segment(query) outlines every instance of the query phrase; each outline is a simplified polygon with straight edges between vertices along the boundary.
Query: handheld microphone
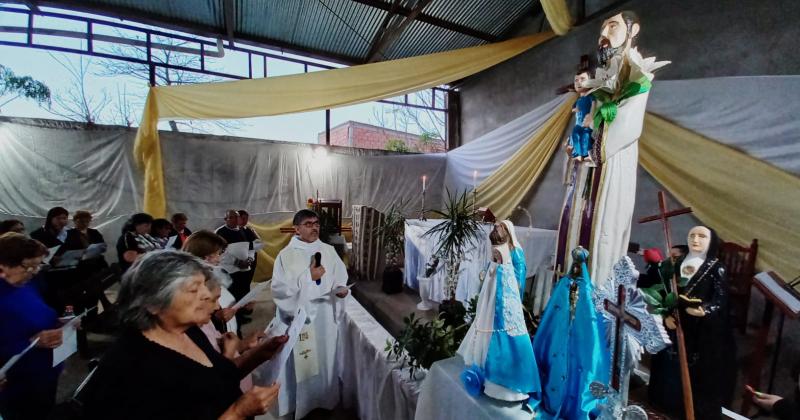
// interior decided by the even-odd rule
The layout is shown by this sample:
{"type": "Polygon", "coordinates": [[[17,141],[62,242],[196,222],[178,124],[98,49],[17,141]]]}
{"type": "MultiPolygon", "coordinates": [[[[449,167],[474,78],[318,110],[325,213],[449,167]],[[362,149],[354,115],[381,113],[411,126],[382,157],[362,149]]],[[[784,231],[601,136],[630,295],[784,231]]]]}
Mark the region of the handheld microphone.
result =
{"type": "MultiPolygon", "coordinates": [[[[320,252],[316,252],[314,255],[314,266],[316,267],[320,267],[321,263],[321,258],[322,256],[320,252]]],[[[315,284],[320,285],[321,283],[321,278],[314,281],[317,283],[315,284]]]]}

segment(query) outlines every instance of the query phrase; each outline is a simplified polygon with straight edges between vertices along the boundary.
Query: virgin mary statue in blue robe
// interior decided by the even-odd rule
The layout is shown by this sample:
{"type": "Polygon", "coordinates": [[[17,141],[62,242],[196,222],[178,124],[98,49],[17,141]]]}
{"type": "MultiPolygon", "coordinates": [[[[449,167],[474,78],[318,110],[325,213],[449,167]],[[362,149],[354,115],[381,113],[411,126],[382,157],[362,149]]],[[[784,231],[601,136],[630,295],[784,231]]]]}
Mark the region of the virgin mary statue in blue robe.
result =
{"type": "Polygon", "coordinates": [[[599,402],[590,392],[589,385],[595,381],[608,384],[610,375],[609,351],[602,317],[598,316],[592,300],[593,287],[586,264],[589,252],[579,247],[572,251],[573,265],[570,273],[559,280],[552,293],[533,341],[534,352],[539,370],[542,392],[537,419],[564,419],[573,420],[590,419],[590,413],[595,413],[599,402]]]}

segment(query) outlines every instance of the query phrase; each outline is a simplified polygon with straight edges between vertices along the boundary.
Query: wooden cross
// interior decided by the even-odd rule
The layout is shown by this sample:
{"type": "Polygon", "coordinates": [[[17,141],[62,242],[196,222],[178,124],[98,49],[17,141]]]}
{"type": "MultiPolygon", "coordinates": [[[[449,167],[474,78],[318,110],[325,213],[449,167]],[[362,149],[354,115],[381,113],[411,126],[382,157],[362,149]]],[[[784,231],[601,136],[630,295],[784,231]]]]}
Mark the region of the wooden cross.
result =
{"type": "Polygon", "coordinates": [[[615,303],[608,299],[604,299],[604,307],[607,312],[615,317],[615,346],[613,358],[612,375],[612,386],[617,392],[621,390],[620,378],[622,343],[624,339],[624,330],[625,324],[637,331],[641,331],[641,321],[625,309],[626,301],[626,290],[624,285],[619,285],[617,291],[617,302],[615,303]]]}
{"type": "MultiPolygon", "coordinates": [[[[692,391],[683,330],[680,321],[679,311],[675,310],[672,315],[675,319],[677,325],[676,334],[684,403],[685,411],[685,419],[690,420],[695,420],[694,412],[692,391]]],[[[672,247],[670,230],[669,225],[669,218],[677,215],[691,213],[692,211],[690,207],[669,211],[667,210],[665,193],[659,190],[658,194],[660,214],[643,218],[638,221],[640,223],[645,223],[650,221],[661,220],[664,231],[667,255],[670,255],[670,251],[672,247]]],[[[676,293],[678,292],[677,281],[677,274],[679,270],[673,270],[674,273],[671,279],[671,289],[676,293]]],[[[673,266],[675,262],[673,259],[673,266]]]]}
{"type": "Polygon", "coordinates": [[[642,218],[638,220],[639,224],[657,220],[661,220],[665,236],[667,249],[666,247],[667,256],[672,247],[669,223],[668,219],[675,216],[685,214],[691,213],[692,211],[691,207],[687,207],[670,211],[667,210],[666,201],[666,194],[662,191],[658,191],[659,209],[659,214],[642,218]]]}

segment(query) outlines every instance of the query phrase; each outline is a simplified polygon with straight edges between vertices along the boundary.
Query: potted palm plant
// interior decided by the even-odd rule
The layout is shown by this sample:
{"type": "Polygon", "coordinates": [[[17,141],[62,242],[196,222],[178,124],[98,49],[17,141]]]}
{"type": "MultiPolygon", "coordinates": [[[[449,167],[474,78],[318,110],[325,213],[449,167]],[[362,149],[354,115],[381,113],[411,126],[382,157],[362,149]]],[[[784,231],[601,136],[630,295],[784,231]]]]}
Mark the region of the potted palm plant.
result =
{"type": "Polygon", "coordinates": [[[403,264],[405,217],[403,213],[404,204],[402,200],[400,202],[392,204],[385,214],[376,232],[381,237],[384,249],[385,259],[385,265],[383,276],[382,290],[388,294],[392,294],[402,292],[403,288],[403,274],[400,268],[403,264]]]}
{"type": "Polygon", "coordinates": [[[474,204],[466,190],[460,194],[451,194],[448,189],[444,210],[435,210],[431,212],[440,217],[444,220],[429,230],[424,234],[438,240],[437,247],[434,255],[444,262],[447,276],[445,295],[447,299],[440,304],[440,312],[443,313],[443,318],[448,325],[458,325],[462,323],[466,311],[462,304],[455,299],[455,292],[457,287],[461,261],[469,249],[479,244],[481,229],[480,223],[474,219],[474,204]]]}

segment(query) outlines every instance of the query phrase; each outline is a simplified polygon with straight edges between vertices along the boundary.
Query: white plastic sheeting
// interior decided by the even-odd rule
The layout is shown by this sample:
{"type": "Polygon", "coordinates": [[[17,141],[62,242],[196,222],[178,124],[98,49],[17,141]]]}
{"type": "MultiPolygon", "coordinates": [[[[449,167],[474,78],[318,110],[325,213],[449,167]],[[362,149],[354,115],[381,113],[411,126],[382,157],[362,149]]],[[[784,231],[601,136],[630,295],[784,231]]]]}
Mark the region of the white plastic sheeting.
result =
{"type": "MultiPolygon", "coordinates": [[[[227,208],[247,209],[255,223],[269,223],[289,218],[298,209],[305,208],[307,199],[316,196],[343,199],[343,217],[350,217],[353,204],[368,204],[383,211],[400,198],[405,202],[410,216],[420,207],[421,175],[428,176],[427,203],[440,203],[445,170],[445,155],[400,155],[387,152],[181,133],[163,132],[161,137],[169,213],[182,212],[188,213],[190,229],[212,229],[221,225],[224,212],[227,208]]],[[[0,122],[0,219],[16,218],[24,221],[28,232],[41,225],[48,208],[61,205],[71,211],[86,209],[95,214],[93,224],[102,232],[109,244],[115,243],[125,219],[141,209],[142,175],[133,162],[131,151],[135,132],[127,128],[103,126],[88,128],[81,124],[42,120],[2,118],[0,122]]]]}

